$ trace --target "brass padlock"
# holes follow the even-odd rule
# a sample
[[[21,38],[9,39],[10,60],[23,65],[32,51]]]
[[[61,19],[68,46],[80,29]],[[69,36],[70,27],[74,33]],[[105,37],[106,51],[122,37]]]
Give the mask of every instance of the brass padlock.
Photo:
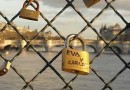
[[[4,75],[9,71],[11,64],[9,61],[5,61],[7,62],[4,62],[2,66],[0,68],[0,76]]]
[[[20,12],[19,17],[22,18],[30,20],[38,21],[39,13],[40,15],[39,7],[39,3],[35,0],[31,1],[35,3],[36,3],[37,6],[36,11],[28,9],[26,9],[27,7],[27,3],[29,2],[26,1],[24,2],[23,7]]]
[[[69,48],[70,44],[69,46],[69,41],[70,37],[75,35],[76,34],[72,34],[68,36],[65,43],[65,47],[62,51],[62,70],[68,72],[82,75],[86,75],[89,74],[90,70],[89,69],[90,64],[89,66],[89,53],[84,50],[86,50],[86,46],[84,41],[83,38],[79,37],[77,38],[81,43],[83,45],[82,49],[83,47],[83,51],[77,50],[78,49],[73,49]]]
[[[83,0],[85,4],[88,8],[100,1],[101,0]]]

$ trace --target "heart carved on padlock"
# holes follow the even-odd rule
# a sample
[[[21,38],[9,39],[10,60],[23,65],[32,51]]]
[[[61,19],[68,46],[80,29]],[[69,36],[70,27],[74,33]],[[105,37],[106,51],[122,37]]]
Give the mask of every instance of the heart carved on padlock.
[[[101,0],[83,0],[85,4],[88,8],[100,1]]]
[[[4,75],[9,71],[11,64],[9,61],[5,61],[7,62],[4,62],[2,66],[0,68],[0,76],[3,76]]]
[[[83,48],[82,52],[81,50],[77,50],[75,49],[69,48],[70,44],[70,42],[69,44],[70,38],[71,36],[75,36],[77,34],[72,34],[68,36],[65,43],[65,47],[62,51],[62,70],[66,72],[74,73],[76,74],[85,75],[89,74],[89,54],[90,53],[86,52],[86,48],[85,43],[83,39],[84,38],[79,37],[77,38],[81,43],[83,45],[82,49]]]
[[[28,9],[26,9],[27,7],[27,3],[28,5],[29,1],[25,1],[23,5],[23,7],[20,12],[19,17],[25,19],[31,20],[38,21],[38,18],[40,13],[39,8],[39,4],[36,0],[32,0],[31,3],[33,2],[36,3],[37,6],[36,11]]]

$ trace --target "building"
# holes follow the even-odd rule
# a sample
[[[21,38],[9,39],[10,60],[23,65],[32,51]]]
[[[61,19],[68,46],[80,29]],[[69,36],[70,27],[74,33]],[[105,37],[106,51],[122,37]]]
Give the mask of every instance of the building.
[[[13,29],[15,28],[13,28],[9,25],[6,25],[7,24],[3,22],[0,22],[0,31],[2,30],[2,32],[0,32],[0,37],[0,39],[11,40],[18,40],[23,38],[19,35],[22,34],[22,37],[23,35],[25,39],[26,38],[28,40],[33,39],[37,34],[39,35],[35,38],[38,39],[44,39],[42,38],[47,37],[51,36],[51,32],[48,32],[38,34],[38,32],[37,30],[33,30],[28,27],[17,26],[16,24],[12,23],[12,25],[16,27],[19,33],[15,32],[17,31]],[[7,26],[3,29],[3,28],[5,25]]]
[[[106,40],[111,40],[124,28],[121,28],[121,27],[118,23],[112,26],[107,27],[106,25],[102,25],[101,30],[100,28],[100,33],[102,37]],[[130,29],[127,30],[120,35],[116,38],[116,41],[126,41],[130,40],[130,36],[129,38],[130,34]]]

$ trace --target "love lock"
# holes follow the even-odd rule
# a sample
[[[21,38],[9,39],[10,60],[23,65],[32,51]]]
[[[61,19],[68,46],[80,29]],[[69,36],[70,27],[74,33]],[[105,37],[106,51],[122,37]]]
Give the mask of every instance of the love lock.
[[[4,62],[2,66],[0,68],[0,76],[4,75],[9,71],[11,64],[9,61],[5,61],[7,62]]]
[[[89,70],[90,72],[89,68],[90,64],[89,66],[89,54],[90,53],[86,52],[86,46],[84,41],[83,38],[79,37],[77,38],[81,43],[83,46],[82,48],[84,49],[82,51],[74,49],[69,48],[70,44],[69,46],[70,37],[75,35],[76,34],[72,34],[68,36],[65,43],[65,47],[62,51],[62,69],[63,71],[77,74],[85,75],[89,74]]]
[[[39,14],[40,14],[39,8],[39,4],[36,0],[32,0],[30,1],[32,4],[32,2],[36,3],[37,6],[36,11],[27,9],[26,10],[27,6],[27,5],[29,2],[25,1],[23,5],[23,7],[20,12],[19,17],[22,18],[30,20],[38,21]]]
[[[83,0],[85,4],[88,8],[100,1],[101,0]]]

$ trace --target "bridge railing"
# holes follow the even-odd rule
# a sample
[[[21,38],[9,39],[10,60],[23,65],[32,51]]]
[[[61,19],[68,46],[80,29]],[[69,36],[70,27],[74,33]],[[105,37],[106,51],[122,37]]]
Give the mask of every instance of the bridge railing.
[[[52,57],[46,58],[46,53],[42,53],[37,50],[31,43],[32,41],[38,37],[38,35],[45,31],[48,27],[51,27],[65,42],[65,36],[61,33],[59,33],[63,31],[62,30],[58,30],[56,26],[52,24],[54,23],[53,22],[57,20],[60,15],[64,13],[67,9],[71,7],[71,8],[75,13],[77,15],[85,22],[84,24],[84,28],[81,28],[77,35],[81,35],[86,32],[89,27],[98,37],[105,44],[97,54],[92,55],[90,62],[91,66],[90,67],[92,74],[87,77],[79,78],[85,80],[85,83],[79,82],[77,89],[77,90],[81,90],[81,86],[86,88],[84,90],[88,89],[89,90],[94,90],[94,89],[91,88],[97,85],[98,89],[95,90],[116,90],[118,90],[118,86],[113,86],[113,82],[118,84],[119,82],[115,82],[119,77],[120,79],[120,75],[128,71],[125,70],[130,70],[130,61],[126,61],[126,59],[121,55],[115,51],[111,45],[112,42],[116,40],[116,38],[126,31],[129,27],[130,29],[130,24],[121,14],[114,6],[113,3],[115,2],[122,1],[120,0],[100,0],[99,4],[100,3],[104,2],[104,8],[100,10],[100,11],[97,15],[93,17],[91,21],[89,22],[88,18],[82,13],[81,13],[80,9],[76,7],[74,3],[77,1],[75,0],[63,0],[66,2],[62,9],[51,19],[46,17],[46,14],[41,12],[42,8],[40,12],[41,20],[42,20],[47,23],[46,24],[41,30],[39,30],[38,34],[31,39],[33,40],[28,41],[19,31],[19,30],[12,22],[16,23],[15,22],[19,15],[19,11],[10,19],[8,15],[3,11],[1,11],[5,9],[1,7],[0,8],[0,18],[2,18],[3,22],[6,23],[0,31],[2,34],[4,30],[6,30],[7,25],[8,26],[9,26],[26,42],[24,46],[16,53],[11,55],[7,60],[8,54],[5,58],[1,53],[0,56],[0,61],[5,61],[7,62],[8,60],[12,63],[10,72],[12,72],[13,73],[9,75],[7,72],[6,76],[0,76],[0,84],[2,89],[5,90],[41,90],[45,89],[47,90],[52,86],[51,90],[58,90],[57,87],[62,89],[66,89],[69,88],[70,90],[74,90],[75,86],[72,84],[76,83],[76,79],[77,80],[81,81],[78,79],[79,75],[74,75],[70,78],[69,79],[70,74],[63,74],[55,64],[56,61],[58,63],[62,61],[57,61],[57,57],[61,59],[60,55],[62,54],[62,50],[58,51],[59,52],[53,55],[55,56],[48,54]],[[109,9],[110,9],[114,12],[117,17],[121,19],[122,23],[126,25],[113,39],[108,42],[101,36],[96,27],[95,28],[92,24],[97,21],[98,17],[99,19],[103,13],[108,10]],[[97,72],[101,71],[96,69],[93,65],[93,64],[98,62],[97,60],[103,53],[105,49],[109,48],[118,59],[119,60],[121,64],[120,65],[122,66],[119,71],[115,72],[114,76],[111,77],[111,73],[112,72],[108,73],[110,75],[110,79],[106,80],[105,76],[102,74]],[[35,53],[34,57],[38,59],[33,61],[35,64],[33,66],[29,65],[33,63],[26,60],[29,58],[33,60],[33,57],[28,55],[27,54],[27,53],[23,51],[25,50],[27,46],[31,46],[30,47]],[[36,69],[37,71],[35,75],[33,77],[32,75],[26,76],[30,71],[27,70],[31,68],[31,74],[35,72],[32,69]],[[127,80],[125,79],[120,82],[120,83],[122,83],[126,81],[128,84],[130,80],[128,77]],[[91,83],[92,87],[89,87],[90,84],[86,85],[88,81],[92,81],[91,80],[95,81]],[[129,90],[130,86],[128,85],[129,86],[124,86],[124,90]],[[26,59],[24,60],[21,56],[22,60],[19,57],[24,54]],[[51,75],[56,75],[57,79],[52,79]],[[104,67],[109,64],[106,63],[102,63],[104,64],[102,68],[106,68]],[[31,5],[35,10],[36,8],[32,3]],[[36,63],[38,62],[37,60],[40,60],[39,64]],[[38,65],[38,67],[34,67],[35,65],[36,64]],[[43,68],[39,70],[39,67],[40,66]],[[26,69],[25,64],[28,64]],[[8,78],[10,78],[10,81],[7,81]],[[59,80],[59,83],[56,82],[56,80]],[[117,67],[113,69],[116,71]],[[50,76],[50,77],[51,78],[47,79],[46,78]],[[54,2],[57,0],[51,0]],[[81,3],[84,0],[80,0]],[[17,2],[13,4],[17,5]],[[24,63],[20,61],[24,61],[26,63]],[[129,77],[129,74],[125,76]],[[49,79],[52,82],[48,82]],[[110,64],[111,71],[112,69]],[[49,73],[49,74],[46,75],[46,73]],[[19,84],[16,82],[19,81]],[[97,81],[99,82],[97,84],[96,81]],[[1,5],[4,3],[0,3]],[[125,1],[122,0],[124,3]],[[11,2],[11,1],[12,0],[8,1]],[[49,58],[53,57],[52,58],[52,59]],[[100,61],[103,62],[103,61],[104,60]],[[98,84],[101,83],[101,85]],[[21,5],[23,4],[22,2]],[[42,9],[45,10],[47,9]],[[7,12],[10,13],[12,12]],[[64,77],[67,76],[66,78]],[[16,80],[14,79],[17,78]]]

